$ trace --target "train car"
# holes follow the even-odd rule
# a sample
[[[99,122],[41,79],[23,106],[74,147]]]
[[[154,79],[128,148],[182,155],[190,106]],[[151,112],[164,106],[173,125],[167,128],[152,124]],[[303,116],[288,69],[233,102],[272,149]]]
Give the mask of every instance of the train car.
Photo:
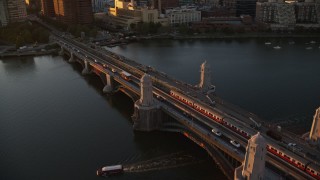
[[[239,134],[247,139],[250,139],[252,135],[257,133],[252,130],[244,127],[239,123],[235,121],[230,118],[226,117],[206,106],[201,104],[187,96],[179,92],[171,90],[170,95],[181,102],[189,106],[213,120],[218,122],[235,132]],[[272,144],[267,144],[267,151],[272,154],[278,157],[294,166],[309,175],[319,180],[320,180],[320,170],[319,166],[313,164],[307,160],[296,155],[282,147],[276,144],[270,145]],[[278,140],[282,140],[275,136],[271,138]],[[274,134],[270,135],[267,131],[268,136],[273,136]]]
[[[320,180],[320,167],[312,163],[310,163],[307,167],[305,171],[310,175],[315,178],[319,180]]]
[[[205,105],[201,104],[195,100],[194,100],[187,96],[179,92],[171,90],[170,93],[171,96],[177,99],[181,102],[191,107],[201,113],[205,115],[211,119],[220,123],[222,123],[223,116],[220,113],[216,112],[209,108]]]
[[[130,81],[132,76],[131,74],[125,71],[122,71],[120,74],[122,78],[126,80],[126,81]]]
[[[256,134],[256,132],[252,132],[244,127],[239,123],[231,119],[226,117],[227,118],[223,118],[223,125],[237,133],[247,139],[250,139],[251,136],[255,134]]]
[[[309,161],[299,157],[288,150],[279,146],[280,145],[272,144],[267,144],[267,151],[279,157],[285,161],[289,162],[289,163],[303,171],[305,171],[306,166],[309,164]]]

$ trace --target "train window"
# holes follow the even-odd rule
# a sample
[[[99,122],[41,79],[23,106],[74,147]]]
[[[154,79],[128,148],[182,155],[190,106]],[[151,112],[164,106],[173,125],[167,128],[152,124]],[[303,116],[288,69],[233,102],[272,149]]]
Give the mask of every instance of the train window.
[[[298,165],[301,165],[300,161],[299,163],[298,161]]]
[[[282,152],[279,152],[280,155],[282,155]]]

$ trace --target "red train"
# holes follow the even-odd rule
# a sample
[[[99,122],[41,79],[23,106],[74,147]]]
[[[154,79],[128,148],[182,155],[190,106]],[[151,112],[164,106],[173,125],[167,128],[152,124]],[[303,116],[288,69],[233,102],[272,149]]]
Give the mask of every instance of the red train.
[[[245,131],[243,126],[241,124],[237,123],[230,119],[231,118],[226,117],[220,113],[213,110],[209,107],[208,106],[202,105],[198,102],[194,100],[192,100],[188,97],[178,92],[171,90],[170,93],[171,96],[185,104],[193,108],[199,112],[203,114],[213,120],[217,122],[234,131],[240,135],[248,139],[252,136],[251,135],[249,132]]]
[[[212,108],[208,106],[200,104],[199,102],[183,94],[176,91],[171,90],[170,95],[181,102],[191,107],[199,112],[204,115],[228,128],[249,140],[251,136],[255,134],[255,132],[253,132],[249,133],[247,129],[245,131],[245,129],[242,125],[231,119],[216,111],[212,110]],[[268,152],[275,155],[288,162],[294,166],[305,172],[311,176],[319,180],[320,180],[320,167],[302,158],[300,159],[295,159],[291,157],[295,157],[292,153],[279,147],[276,145],[272,145],[268,144],[267,147]]]

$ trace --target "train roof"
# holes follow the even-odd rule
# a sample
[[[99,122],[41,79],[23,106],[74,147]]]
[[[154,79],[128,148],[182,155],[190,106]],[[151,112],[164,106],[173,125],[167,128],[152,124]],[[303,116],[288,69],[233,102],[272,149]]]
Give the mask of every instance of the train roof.
[[[284,144],[283,146],[278,144],[279,143],[276,143],[268,141],[267,144],[270,145],[275,148],[281,151],[290,157],[295,159],[296,160],[300,161],[302,163],[306,164],[310,162],[310,161],[300,156],[299,155],[292,152],[285,147],[284,148]]]
[[[229,117],[226,117],[222,120],[224,121],[234,125],[235,126],[240,128],[244,131],[245,131],[251,135],[253,135],[251,136],[255,135],[258,131],[255,130],[246,126],[239,122],[237,122],[242,120],[238,120],[238,121],[233,119]]]
[[[314,170],[318,171],[320,174],[320,165],[317,165],[313,163],[312,163],[307,166]]]
[[[106,166],[102,168],[102,171],[108,171],[117,170],[121,170],[122,169],[122,165],[114,165],[112,166]]]

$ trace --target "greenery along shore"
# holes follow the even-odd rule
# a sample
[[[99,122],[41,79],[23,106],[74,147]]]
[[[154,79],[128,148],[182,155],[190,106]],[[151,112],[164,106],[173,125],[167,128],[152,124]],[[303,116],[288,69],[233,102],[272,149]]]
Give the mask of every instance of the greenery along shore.
[[[49,37],[50,33],[46,29],[39,25],[34,23],[28,22],[24,22],[22,23],[13,23],[8,25],[8,26],[0,28],[0,39],[9,43],[16,44],[17,48],[22,46],[26,44],[45,43],[49,42]]]

